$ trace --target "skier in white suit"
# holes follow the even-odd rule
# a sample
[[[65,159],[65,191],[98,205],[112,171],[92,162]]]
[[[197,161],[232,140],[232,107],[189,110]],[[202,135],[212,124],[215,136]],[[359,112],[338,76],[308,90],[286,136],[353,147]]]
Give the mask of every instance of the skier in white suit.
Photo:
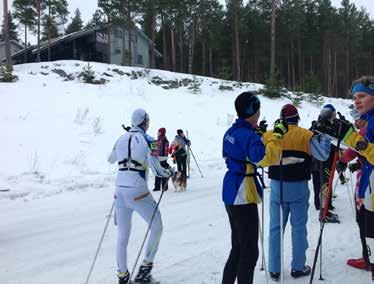
[[[149,225],[156,208],[156,203],[149,190],[147,184],[147,176],[149,167],[153,170],[154,174],[162,178],[167,178],[173,175],[173,169],[166,169],[161,166],[157,154],[157,141],[145,133],[149,127],[149,117],[145,110],[141,109],[136,109],[132,115],[132,125],[131,129],[120,137],[115,144],[108,160],[111,164],[118,162],[118,172],[116,180],[115,203],[115,220],[118,228],[117,247],[116,251],[118,268],[118,274],[119,284],[126,284],[130,283],[130,276],[127,265],[127,248],[131,227],[131,218],[134,211],[138,213]],[[150,236],[146,247],[145,258],[139,269],[138,273],[135,279],[135,283],[158,283],[151,277],[151,272],[155,255],[157,251],[162,232],[162,223],[160,211],[157,209],[150,228]]]

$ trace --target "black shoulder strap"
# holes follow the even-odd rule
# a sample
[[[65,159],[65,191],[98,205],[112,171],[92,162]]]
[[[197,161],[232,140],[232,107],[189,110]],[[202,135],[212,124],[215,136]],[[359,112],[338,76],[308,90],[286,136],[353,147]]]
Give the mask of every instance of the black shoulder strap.
[[[129,139],[128,146],[128,159],[131,160],[131,144],[132,136],[131,134]]]

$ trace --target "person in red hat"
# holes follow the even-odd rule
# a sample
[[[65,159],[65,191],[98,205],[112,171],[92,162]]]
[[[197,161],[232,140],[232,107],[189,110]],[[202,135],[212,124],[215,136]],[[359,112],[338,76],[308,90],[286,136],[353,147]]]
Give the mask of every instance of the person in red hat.
[[[280,119],[285,120],[288,124],[288,132],[283,136],[281,162],[275,165],[269,167],[269,178],[271,179],[270,208],[269,258],[269,269],[272,279],[278,280],[280,276],[281,268],[280,233],[280,206],[282,206],[283,212],[282,220],[285,226],[290,215],[292,235],[292,251],[291,276],[295,278],[310,275],[311,269],[306,263],[306,251],[308,247],[307,234],[307,227],[309,200],[309,194],[308,182],[311,178],[311,156],[322,161],[327,159],[329,155],[331,140],[325,135],[316,135],[311,131],[298,126],[300,118],[299,114],[295,106],[291,104],[287,104],[281,108]],[[263,136],[265,145],[272,136],[272,131],[268,131]]]
[[[171,168],[167,161],[168,158],[169,142],[166,136],[166,129],[162,127],[158,131],[158,137],[157,141],[158,147],[158,154],[161,166],[166,169],[167,169]],[[155,186],[153,190],[154,191],[160,191],[160,190],[161,184],[164,191],[168,189],[168,178],[163,178],[156,176],[155,179]]]

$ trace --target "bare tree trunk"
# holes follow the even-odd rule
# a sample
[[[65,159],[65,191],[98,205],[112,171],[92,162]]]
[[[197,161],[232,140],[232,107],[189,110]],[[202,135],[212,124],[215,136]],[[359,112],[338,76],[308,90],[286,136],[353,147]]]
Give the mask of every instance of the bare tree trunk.
[[[213,68],[212,64],[213,66],[212,59],[213,61],[212,54],[212,49],[213,48],[209,47],[209,76],[212,77],[213,75]]]
[[[13,69],[11,55],[10,43],[9,30],[8,8],[8,5],[7,0],[4,0],[3,6],[4,22],[3,21],[4,26],[4,30],[5,46],[6,62],[6,66],[9,71],[12,71]]]
[[[291,58],[290,54],[291,54],[289,42],[288,41],[287,52],[287,68],[288,66],[287,71],[288,75],[287,76],[287,86],[290,87],[291,85],[292,80],[291,79]]]
[[[296,90],[296,86],[295,69],[294,54],[293,50],[294,52],[294,42],[292,38],[291,43],[291,52],[292,74],[292,78],[293,90]]]
[[[189,65],[188,70],[189,74],[192,74],[193,68],[193,60],[194,46],[195,28],[195,15],[193,15],[192,18],[192,23],[190,32],[189,53]]]
[[[50,48],[51,40],[51,34],[50,30],[51,20],[51,12],[50,1],[48,1],[48,62],[52,61],[51,60],[51,56],[50,52],[51,52]]]
[[[238,0],[234,0],[235,6],[235,11],[234,9],[235,17],[235,52],[236,78],[237,81],[240,81],[241,76],[240,71],[240,59],[239,38],[238,23],[238,19],[239,9]]]
[[[125,51],[126,51],[125,45],[126,46],[125,36],[125,32],[126,30],[125,26],[123,26],[122,31],[122,66],[126,66],[126,63],[127,55]]]
[[[151,35],[152,39],[151,53],[151,57],[150,68],[155,68],[155,20],[154,9],[152,12]]]
[[[26,53],[27,45],[27,24],[25,24],[25,41],[24,56],[24,63],[27,63],[27,51]]]
[[[128,62],[129,66],[132,66],[132,57],[131,42],[132,30],[131,13],[131,0],[127,0],[127,11],[128,29]]]
[[[108,64],[111,64],[111,24],[110,24],[108,26]],[[110,21],[109,19],[109,24],[110,22]]]
[[[167,62],[167,56],[166,39],[166,27],[164,21],[164,16],[162,13],[162,21],[163,37],[163,51],[164,61],[163,59],[164,63],[164,70],[167,70],[168,69]]]
[[[275,0],[272,0],[272,8],[271,27],[271,54],[270,73],[270,78],[272,79],[274,78],[275,64]]]
[[[257,69],[257,56],[255,52],[254,57],[254,81],[257,82],[258,82]]]
[[[182,23],[178,26],[180,26],[179,40],[180,56],[180,72],[183,73],[183,28]]]
[[[232,80],[236,80],[236,74],[235,59],[236,58],[235,55],[236,50],[235,47],[235,40],[232,40]]]
[[[325,32],[323,40],[323,49],[322,56],[323,56],[322,60],[323,78],[324,86],[324,90],[326,90],[326,82],[328,82],[327,61],[327,39],[326,41],[327,36]],[[328,92],[328,86],[327,88],[327,94]]]
[[[205,32],[204,21],[204,17],[202,17],[201,20],[201,32],[202,50],[202,75],[206,76],[206,45]]]
[[[176,72],[176,58],[175,45],[175,41],[174,30],[172,27],[170,30],[171,40],[172,62],[172,68],[173,72]]]
[[[302,74],[302,63],[301,48],[300,33],[298,36],[298,57],[299,73],[299,90],[302,89],[302,84],[303,86],[302,81],[303,83]]]
[[[337,52],[335,48],[334,55],[334,71],[332,88],[332,96],[336,97],[338,96],[337,89]]]
[[[328,71],[328,94],[329,98],[331,96],[332,88],[332,82],[331,65],[331,49],[329,46],[328,53],[328,67],[327,65]]]
[[[37,62],[39,62],[41,61],[40,52],[40,33],[41,15],[41,6],[40,1],[42,0],[37,0],[37,10],[38,16],[37,37]]]
[[[345,56],[346,58],[346,89],[349,90],[350,82],[350,76],[349,72],[350,68],[349,55],[349,42],[347,39],[346,48]]]
[[[313,74],[313,57],[311,54],[310,59],[310,73]]]

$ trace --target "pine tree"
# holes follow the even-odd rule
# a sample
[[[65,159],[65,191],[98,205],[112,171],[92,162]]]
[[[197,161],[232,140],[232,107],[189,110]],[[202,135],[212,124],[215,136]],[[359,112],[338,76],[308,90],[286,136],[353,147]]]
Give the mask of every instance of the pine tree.
[[[42,19],[42,22],[41,27],[42,25],[41,39],[42,41],[46,41],[50,38],[51,39],[59,37],[60,35],[58,28],[58,24],[54,18],[47,16],[49,15],[44,15]]]
[[[95,79],[95,73],[92,69],[92,67],[89,63],[85,66],[84,66],[83,70],[80,75],[82,78],[83,82],[93,84]]]
[[[33,30],[36,23],[36,11],[34,5],[34,0],[14,0],[13,5],[14,14],[14,18],[17,19],[20,24],[24,26],[24,41],[25,49],[26,49],[28,44],[27,37],[28,33],[28,29],[32,29]],[[27,60],[27,54],[25,51],[24,56],[24,61],[26,64]]]
[[[11,69],[10,71],[6,66],[0,66],[0,82],[14,82],[18,80],[18,78],[15,74],[14,76]]]
[[[9,38],[10,40],[14,40],[19,41],[19,36],[17,30],[17,26],[14,22],[13,17],[11,12],[8,12],[8,22],[9,34]],[[2,26],[1,33],[4,34],[4,19],[2,22]]]
[[[104,16],[102,11],[98,9],[97,9],[90,20],[88,22],[85,27],[85,29],[90,29],[95,27],[99,27],[103,25],[104,23]]]
[[[74,17],[70,19],[72,20],[70,24],[68,25],[66,31],[65,29],[65,34],[69,34],[74,32],[81,31],[83,28],[83,22],[81,18],[81,13],[79,9],[76,9],[74,15]]]
[[[50,40],[59,36],[60,34],[58,30],[58,26],[67,23],[67,15],[69,14],[68,9],[68,5],[67,0],[45,0],[45,4],[44,8],[46,9],[46,13],[43,17],[42,26],[43,24],[42,39],[48,40],[48,61],[51,61],[50,54]]]

